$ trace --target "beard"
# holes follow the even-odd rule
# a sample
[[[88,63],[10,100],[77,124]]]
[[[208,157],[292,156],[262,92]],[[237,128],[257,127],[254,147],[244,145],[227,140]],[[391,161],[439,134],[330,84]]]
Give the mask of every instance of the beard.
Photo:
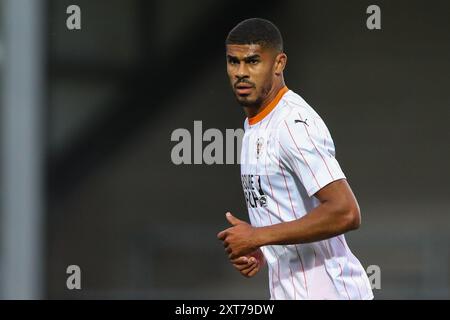
[[[257,107],[261,106],[262,102],[263,99],[259,96],[253,99],[248,96],[240,96],[236,94],[235,95],[235,96],[240,106],[245,107],[257,108]]]
[[[235,96],[240,106],[244,107],[257,108],[261,107],[265,97],[269,94],[272,83],[267,83],[264,87],[263,85],[261,92],[258,93],[258,92],[255,85],[256,97],[252,98],[251,95],[243,96],[239,96],[235,91]]]

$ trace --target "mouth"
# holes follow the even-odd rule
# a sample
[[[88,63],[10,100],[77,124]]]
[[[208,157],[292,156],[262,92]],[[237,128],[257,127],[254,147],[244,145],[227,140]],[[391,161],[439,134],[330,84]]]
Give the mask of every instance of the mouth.
[[[235,90],[238,95],[243,96],[251,94],[251,93],[254,88],[253,86],[249,84],[242,83],[235,86]]]

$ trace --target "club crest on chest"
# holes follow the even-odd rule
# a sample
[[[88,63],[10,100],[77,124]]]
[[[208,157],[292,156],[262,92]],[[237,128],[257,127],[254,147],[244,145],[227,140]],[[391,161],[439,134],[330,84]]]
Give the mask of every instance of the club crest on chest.
[[[262,152],[262,151],[264,144],[264,139],[261,137],[259,137],[256,142],[256,158],[259,159]]]

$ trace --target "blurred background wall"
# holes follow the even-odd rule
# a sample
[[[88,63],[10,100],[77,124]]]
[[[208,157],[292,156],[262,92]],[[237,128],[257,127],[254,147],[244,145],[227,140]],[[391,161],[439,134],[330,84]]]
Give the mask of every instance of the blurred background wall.
[[[245,115],[234,99],[227,80],[223,41],[231,28],[245,18],[259,16],[273,21],[282,32],[289,61],[285,75],[288,87],[303,96],[325,120],[335,140],[337,157],[360,203],[363,221],[361,228],[346,235],[350,246],[365,267],[377,264],[381,270],[381,290],[373,290],[377,299],[450,298],[450,189],[448,185],[450,152],[448,122],[450,118],[450,44],[448,40],[450,4],[446,1],[338,1],[326,0],[245,2],[241,1],[53,0],[1,0],[0,6],[1,166],[0,292],[3,297],[61,298],[218,299],[268,299],[267,269],[251,280],[243,278],[231,267],[215,234],[228,226],[224,216],[227,210],[248,221],[240,182],[239,165],[173,165],[171,133],[181,127],[194,133],[194,121],[201,120],[204,128],[241,129]],[[381,7],[382,30],[371,31],[366,28],[366,8],[373,3]],[[66,289],[66,267],[78,264],[82,273],[82,290]],[[81,30],[66,29],[67,8],[74,3],[81,8]]]

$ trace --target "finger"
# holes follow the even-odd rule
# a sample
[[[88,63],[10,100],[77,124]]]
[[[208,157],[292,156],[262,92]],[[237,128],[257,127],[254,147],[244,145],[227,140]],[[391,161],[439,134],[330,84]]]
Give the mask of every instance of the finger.
[[[246,264],[233,264],[234,267],[240,271],[247,269],[249,269],[253,266],[257,264],[255,263],[248,263]]]
[[[227,248],[229,249],[229,252],[227,251],[229,253],[228,258],[231,260],[236,258],[240,256],[241,255],[232,252],[231,248]]]
[[[256,263],[252,263],[248,265],[243,267],[242,269],[241,267],[241,272],[245,274],[247,274],[259,265]]]
[[[227,212],[226,215],[226,217],[230,224],[234,226],[243,222],[243,221],[240,220],[235,217],[229,212]]]
[[[224,230],[222,231],[217,234],[217,238],[220,240],[224,240],[225,239],[227,234],[227,230]]]
[[[234,264],[233,267],[239,271],[242,272],[244,270],[250,269],[249,268],[249,266],[247,265],[238,265]]]
[[[241,274],[246,277],[250,277],[249,273],[250,275],[250,273],[254,273],[254,269],[258,267],[256,266],[252,266],[252,268],[249,268],[245,270],[240,271]]]
[[[248,257],[244,256],[240,256],[242,257],[239,257],[230,261],[233,264],[243,265],[247,265],[249,260]]]
[[[258,265],[246,275],[249,277],[253,277],[259,270],[259,265]]]

